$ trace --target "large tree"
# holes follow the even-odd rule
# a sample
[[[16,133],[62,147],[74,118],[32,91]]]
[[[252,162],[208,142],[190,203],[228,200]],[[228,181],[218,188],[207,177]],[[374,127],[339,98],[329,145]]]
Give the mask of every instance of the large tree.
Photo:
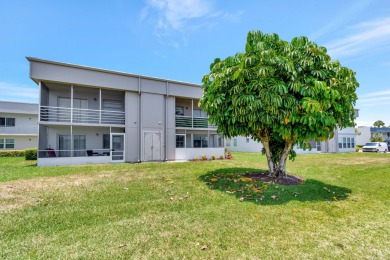
[[[342,128],[354,125],[354,105],[357,99],[355,92],[358,84],[355,78],[355,72],[343,66],[337,61],[332,61],[325,47],[320,46],[304,37],[296,37],[289,42],[281,40],[277,34],[264,34],[259,31],[252,31],[248,33],[245,52],[241,52],[222,60],[217,58],[210,66],[210,73],[203,77],[203,96],[200,101],[200,105],[209,115],[210,121],[218,126],[218,131],[228,138],[240,135],[249,136],[263,144],[263,151],[266,155],[269,171],[275,176],[282,177],[286,175],[286,162],[287,158],[293,159],[296,155],[293,149],[294,144],[298,143],[304,147],[310,147],[309,140],[323,141],[332,138],[336,127]]]
[[[385,126],[385,124],[382,120],[378,120],[374,122],[373,125],[374,126],[379,128]]]

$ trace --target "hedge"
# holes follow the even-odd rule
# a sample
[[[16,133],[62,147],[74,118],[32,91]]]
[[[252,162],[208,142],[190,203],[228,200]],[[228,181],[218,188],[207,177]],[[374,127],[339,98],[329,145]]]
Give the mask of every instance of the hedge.
[[[24,157],[25,155],[25,150],[2,150],[4,151],[0,151],[0,157]]]
[[[25,159],[28,160],[37,160],[37,148],[28,148],[30,149],[26,149],[25,152]]]

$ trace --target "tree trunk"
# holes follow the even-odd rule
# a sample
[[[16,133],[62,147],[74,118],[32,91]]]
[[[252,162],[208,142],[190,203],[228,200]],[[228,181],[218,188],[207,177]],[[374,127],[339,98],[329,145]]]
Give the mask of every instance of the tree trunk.
[[[275,166],[272,160],[272,154],[269,145],[269,140],[262,140],[262,143],[266,153],[268,167],[271,175],[275,175]]]
[[[279,177],[286,177],[287,175],[286,168],[286,164],[287,158],[292,148],[292,142],[288,141],[286,141],[285,146],[281,154],[280,155],[279,161],[277,165],[276,174]]]

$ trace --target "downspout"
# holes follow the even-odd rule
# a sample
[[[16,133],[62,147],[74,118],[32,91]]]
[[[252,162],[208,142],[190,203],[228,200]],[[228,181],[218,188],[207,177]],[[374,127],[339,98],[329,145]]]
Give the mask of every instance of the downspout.
[[[70,123],[71,129],[70,134],[70,138],[71,146],[70,144],[71,149],[71,153],[70,157],[73,157],[74,148],[73,141],[74,143],[73,138],[73,94],[74,96],[73,89],[73,85],[71,85],[71,105],[70,114],[71,112],[70,119]]]
[[[141,102],[141,79],[142,78],[138,77],[138,95],[139,93],[138,100],[138,137],[138,161],[140,164],[141,160],[141,156],[142,142],[141,136],[142,120]]]
[[[166,88],[165,105],[165,114],[164,131],[164,151],[165,161],[167,161],[167,135],[167,125],[168,117],[167,113],[168,109],[167,110],[168,105],[169,91],[169,84],[167,80],[166,84]]]

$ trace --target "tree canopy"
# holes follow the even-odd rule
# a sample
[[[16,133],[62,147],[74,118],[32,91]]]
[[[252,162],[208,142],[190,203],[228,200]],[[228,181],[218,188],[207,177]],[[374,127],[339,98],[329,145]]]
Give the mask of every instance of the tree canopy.
[[[203,96],[200,101],[200,105],[208,114],[211,122],[218,126],[218,131],[228,138],[240,135],[249,136],[263,144],[270,172],[285,175],[285,164],[287,156],[296,157],[292,146],[297,143],[305,147],[309,140],[323,141],[333,137],[335,128],[353,126],[354,116],[354,105],[357,99],[355,92],[358,84],[355,78],[355,72],[343,66],[337,61],[332,61],[325,47],[320,46],[304,37],[297,37],[288,42],[280,39],[277,34],[264,34],[259,31],[249,31],[244,52],[240,52],[223,60],[216,58],[210,66],[210,73],[203,77]]]
[[[373,126],[380,128],[381,127],[385,126],[385,124],[382,120],[378,120],[374,122]]]

